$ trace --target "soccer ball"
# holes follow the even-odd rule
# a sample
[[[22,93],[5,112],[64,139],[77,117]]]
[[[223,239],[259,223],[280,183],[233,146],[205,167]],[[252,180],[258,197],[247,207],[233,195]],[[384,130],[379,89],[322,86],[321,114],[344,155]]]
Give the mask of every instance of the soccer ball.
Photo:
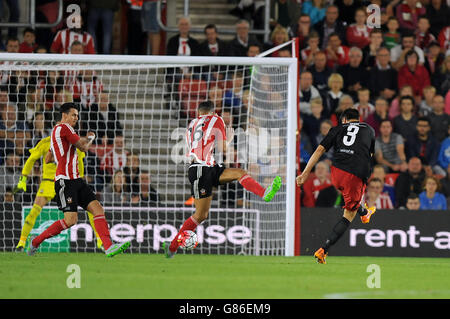
[[[187,231],[183,231],[183,233],[179,234],[178,237],[177,241],[178,241],[180,247],[186,250],[191,250],[195,248],[198,244],[197,236],[195,232],[188,230]]]

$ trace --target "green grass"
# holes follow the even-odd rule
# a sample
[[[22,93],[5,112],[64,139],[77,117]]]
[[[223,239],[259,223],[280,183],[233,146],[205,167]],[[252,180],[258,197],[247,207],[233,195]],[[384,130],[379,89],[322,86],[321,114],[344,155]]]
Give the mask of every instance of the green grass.
[[[25,254],[9,253],[0,253],[0,298],[95,298],[204,299],[243,299],[254,298],[258,299],[341,298],[450,298],[450,278],[447,273],[450,268],[450,259],[438,258],[328,257],[326,265],[316,264],[312,256],[299,257],[186,255],[179,254],[171,260],[157,254],[125,254],[107,259],[103,254],[81,253],[39,253],[31,258]],[[69,264],[76,264],[80,266],[81,274],[81,288],[68,289],[66,282],[70,274],[66,271]],[[376,264],[380,266],[381,274],[381,288],[368,288],[366,282],[371,273],[366,271],[369,264]]]

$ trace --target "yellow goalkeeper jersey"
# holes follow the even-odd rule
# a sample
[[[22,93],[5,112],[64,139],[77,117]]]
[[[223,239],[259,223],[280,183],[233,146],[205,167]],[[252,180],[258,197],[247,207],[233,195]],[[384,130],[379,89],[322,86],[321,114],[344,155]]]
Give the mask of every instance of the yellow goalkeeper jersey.
[[[45,157],[50,149],[51,137],[49,136],[44,138],[33,148],[29,151],[31,155],[27,160],[22,170],[22,175],[27,176],[31,175],[32,170],[35,162],[41,158],[43,158],[43,162],[42,177],[45,180],[54,180],[56,172],[56,163],[45,163]],[[84,177],[84,164],[83,160],[86,154],[78,149],[77,148],[78,158],[78,165],[80,177]]]

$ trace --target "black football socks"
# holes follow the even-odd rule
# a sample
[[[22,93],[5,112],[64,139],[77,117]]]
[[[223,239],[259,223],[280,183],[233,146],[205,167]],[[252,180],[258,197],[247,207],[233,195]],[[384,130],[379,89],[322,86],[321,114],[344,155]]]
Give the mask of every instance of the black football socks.
[[[324,250],[326,254],[328,250],[332,245],[333,245],[340,239],[347,229],[350,224],[350,221],[344,217],[342,217],[332,230],[333,231],[329,234],[325,243],[322,247]]]

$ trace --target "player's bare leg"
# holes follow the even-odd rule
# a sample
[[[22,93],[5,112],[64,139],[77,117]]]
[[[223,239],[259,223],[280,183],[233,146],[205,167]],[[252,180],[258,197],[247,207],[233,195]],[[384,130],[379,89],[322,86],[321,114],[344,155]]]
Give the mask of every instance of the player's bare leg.
[[[179,246],[179,235],[183,232],[189,230],[194,231],[199,224],[204,221],[208,217],[210,208],[211,206],[212,196],[209,196],[205,198],[194,199],[195,213],[189,218],[184,222],[180,230],[174,238],[171,243],[167,242],[163,242],[163,247],[165,254],[167,258],[172,258],[175,254]]]
[[[229,183],[236,180],[247,190],[264,199],[265,201],[270,202],[281,187],[281,178],[277,175],[271,185],[266,189],[265,189],[256,181],[244,170],[239,168],[228,168],[224,170],[219,179],[220,184]]]
[[[124,251],[130,246],[130,242],[126,242],[121,244],[112,244],[108,227],[105,217],[103,208],[101,204],[97,200],[93,200],[87,205],[87,210],[93,214],[95,227],[103,243],[103,246],[105,250],[105,254],[109,257],[112,257],[119,253]]]
[[[34,200],[33,206],[26,218],[23,225],[19,242],[16,248],[16,252],[21,252],[25,249],[26,241],[30,233],[33,228],[37,218],[41,212],[43,208],[48,202],[50,199],[46,197],[38,196]]]
[[[51,225],[43,232],[38,236],[33,236],[30,241],[29,248],[27,253],[31,256],[35,254],[39,246],[43,241],[47,239],[58,235],[64,230],[69,228],[75,224],[78,221],[77,212],[64,212],[64,219],[59,220],[55,222]]]

